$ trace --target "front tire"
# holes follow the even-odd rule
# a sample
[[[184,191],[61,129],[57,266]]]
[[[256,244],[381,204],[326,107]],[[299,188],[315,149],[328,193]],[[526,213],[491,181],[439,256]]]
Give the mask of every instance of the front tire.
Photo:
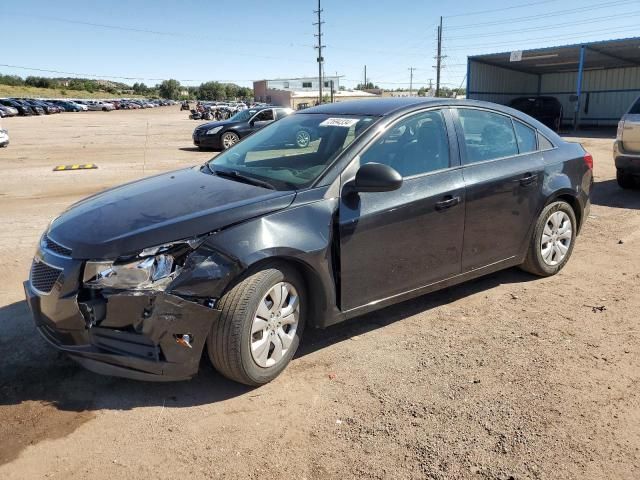
[[[624,189],[633,189],[636,185],[635,180],[633,176],[627,173],[622,169],[617,169],[616,176],[617,182],[620,187]]]
[[[525,260],[521,267],[525,271],[543,277],[555,275],[565,266],[571,255],[575,242],[577,227],[575,213],[570,205],[563,201],[556,201],[544,208],[536,223]]]
[[[293,269],[277,266],[255,272],[237,284],[222,297],[219,302],[221,313],[220,317],[213,326],[207,341],[209,359],[216,370],[227,378],[251,386],[257,386],[265,384],[276,378],[286,367],[297,350],[304,329],[306,313],[306,291],[304,282],[298,273]]]

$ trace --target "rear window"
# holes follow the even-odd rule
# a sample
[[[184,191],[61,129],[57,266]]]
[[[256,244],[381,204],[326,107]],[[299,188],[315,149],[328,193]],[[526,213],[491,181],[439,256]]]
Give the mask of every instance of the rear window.
[[[520,122],[514,119],[514,125],[520,154],[525,153],[533,152],[537,150],[537,138],[536,131]]]
[[[631,114],[640,114],[640,97],[631,108],[629,112]]]
[[[555,147],[554,146],[547,138],[540,134],[538,134],[538,138],[539,148],[541,151],[553,149]]]

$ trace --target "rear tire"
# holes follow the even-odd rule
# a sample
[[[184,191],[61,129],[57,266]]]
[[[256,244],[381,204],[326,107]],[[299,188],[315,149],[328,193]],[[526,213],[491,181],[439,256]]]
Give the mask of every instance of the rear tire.
[[[303,280],[295,270],[282,266],[272,266],[256,272],[245,278],[225,294],[219,301],[220,317],[213,326],[208,338],[207,347],[210,360],[216,370],[229,379],[251,386],[257,386],[265,384],[276,378],[286,367],[297,350],[304,329],[306,313],[306,288]],[[276,299],[277,292],[287,292]],[[282,289],[283,284],[287,290]]]
[[[624,189],[631,189],[637,186],[634,177],[626,172],[622,169],[617,169],[616,179],[619,186]]]
[[[524,263],[519,267],[532,274],[544,277],[555,275],[566,265],[572,253],[575,242],[577,227],[575,213],[570,205],[563,201],[556,201],[545,207],[537,220]]]

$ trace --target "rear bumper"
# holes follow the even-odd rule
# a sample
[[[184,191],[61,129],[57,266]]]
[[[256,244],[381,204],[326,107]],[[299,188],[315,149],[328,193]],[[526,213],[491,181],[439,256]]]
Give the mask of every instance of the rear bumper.
[[[625,151],[620,141],[616,141],[614,144],[614,153],[615,165],[617,169],[624,170],[628,174],[640,175],[640,153],[630,153]]]

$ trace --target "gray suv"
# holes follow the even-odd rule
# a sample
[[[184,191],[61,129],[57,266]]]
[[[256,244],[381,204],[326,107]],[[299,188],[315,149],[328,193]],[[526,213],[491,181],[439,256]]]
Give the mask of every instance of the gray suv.
[[[618,125],[617,136],[614,145],[614,154],[615,164],[617,171],[617,181],[621,188],[632,188],[638,185],[637,181],[640,176],[640,97],[634,103],[628,112],[622,118]]]

